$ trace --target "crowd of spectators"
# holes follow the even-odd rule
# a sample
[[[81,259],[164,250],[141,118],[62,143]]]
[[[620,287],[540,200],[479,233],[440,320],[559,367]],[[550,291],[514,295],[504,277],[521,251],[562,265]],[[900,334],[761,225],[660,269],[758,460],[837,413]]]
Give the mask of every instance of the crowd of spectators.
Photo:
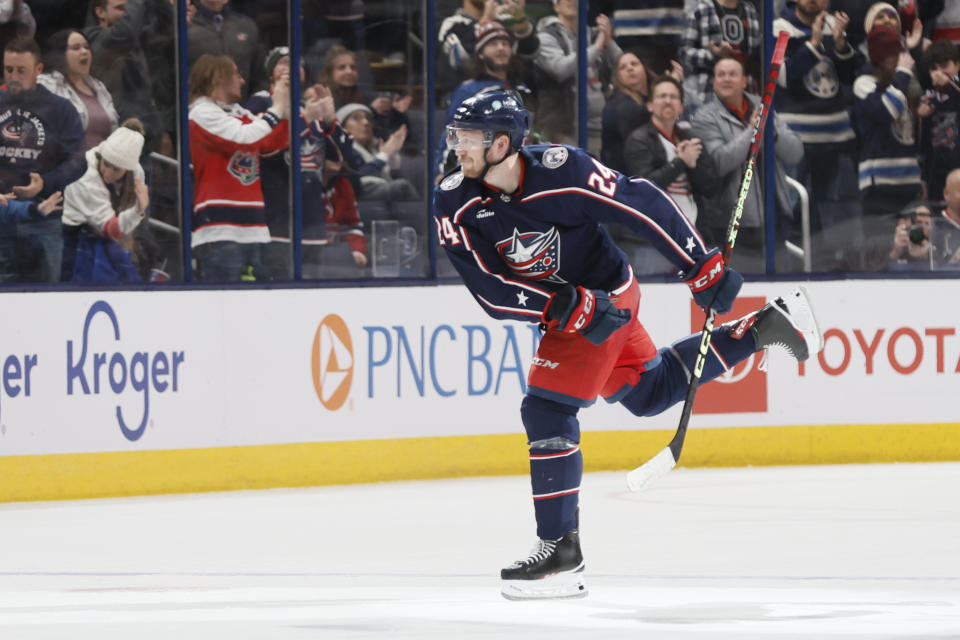
[[[441,139],[427,165],[424,97],[435,101],[437,130],[464,99],[494,88],[516,91],[534,115],[529,142],[579,144],[578,61],[586,59],[586,147],[611,169],[650,180],[668,192],[711,243],[719,241],[734,203],[762,86],[762,0],[596,0],[587,7],[586,49],[580,52],[578,0],[444,0],[436,1],[435,93],[427,96],[421,4],[375,0],[304,0],[299,105],[290,105],[291,57],[286,38],[286,3],[275,0],[188,0],[186,17],[193,211],[179,212],[176,175],[178,106],[175,56],[177,0],[0,0],[0,46],[5,60],[0,119],[0,282],[163,279],[172,256],[162,254],[155,233],[190,227],[195,278],[214,281],[285,280],[294,277],[294,238],[301,238],[303,277],[368,277],[383,238],[367,240],[377,219],[413,224],[426,239],[429,186],[456,162]],[[960,106],[960,3],[937,0],[775,0],[774,32],[790,34],[770,127],[774,132],[774,176],[755,180],[747,197],[735,261],[744,272],[764,271],[773,251],[778,269],[796,270],[800,264],[784,246],[802,245],[799,185],[807,194],[814,271],[951,268],[960,205],[960,150],[956,144]],[[290,118],[300,118],[301,217],[291,213]],[[762,188],[774,184],[775,215],[769,215]]]
[[[747,198],[735,260],[744,271],[765,271],[772,250],[778,270],[800,270],[796,247],[809,251],[814,271],[888,270],[894,235],[903,243],[901,213],[913,201],[923,201],[934,214],[945,209],[945,176],[960,164],[957,135],[960,100],[960,4],[938,0],[775,0],[774,33],[788,32],[789,44],[775,100],[773,176],[775,215],[769,215],[759,181],[755,181]],[[587,148],[612,169],[652,180],[672,194],[710,242],[720,240],[735,201],[761,89],[763,1],[757,0],[609,0],[589,3],[587,61]],[[579,142],[575,77],[577,2],[554,0],[549,9],[538,3],[467,0],[441,23],[438,34],[438,77],[443,78],[442,105],[450,114],[463,99],[494,86],[517,90],[534,113],[530,142],[569,144]],[[528,61],[514,77],[492,74],[493,54],[482,49],[494,32],[504,45],[503,59]],[[804,247],[801,202],[807,202],[812,240]],[[535,24],[523,40],[509,26]],[[480,83],[470,70],[484,64]],[[765,227],[770,219],[777,224],[772,234]],[[767,247],[768,236],[776,239],[776,247]]]

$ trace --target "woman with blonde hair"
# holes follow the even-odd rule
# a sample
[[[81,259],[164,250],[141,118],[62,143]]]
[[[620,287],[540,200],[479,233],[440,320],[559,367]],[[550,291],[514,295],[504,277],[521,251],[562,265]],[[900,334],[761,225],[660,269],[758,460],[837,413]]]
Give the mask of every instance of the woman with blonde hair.
[[[86,152],[87,170],[81,178],[65,188],[62,218],[64,241],[61,281],[115,280],[124,281],[140,279],[130,257],[131,235],[144,218],[149,202],[149,195],[140,161],[144,143],[144,126],[138,119],[132,118],[127,120],[104,141]]]

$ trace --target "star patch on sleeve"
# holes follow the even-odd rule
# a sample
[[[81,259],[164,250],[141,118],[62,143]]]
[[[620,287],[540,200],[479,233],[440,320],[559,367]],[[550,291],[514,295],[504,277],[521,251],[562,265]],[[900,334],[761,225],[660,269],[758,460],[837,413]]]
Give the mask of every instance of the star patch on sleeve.
[[[519,291],[517,294],[518,298],[518,305],[526,307],[526,305],[528,298],[524,293],[523,291]]]

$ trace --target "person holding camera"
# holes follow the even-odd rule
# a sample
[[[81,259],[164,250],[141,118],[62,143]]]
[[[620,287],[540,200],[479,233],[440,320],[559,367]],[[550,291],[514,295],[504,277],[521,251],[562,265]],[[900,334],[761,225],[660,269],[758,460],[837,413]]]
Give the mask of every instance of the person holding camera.
[[[894,233],[893,246],[890,252],[890,259],[892,264],[903,265],[914,263],[925,263],[929,261],[931,245],[929,240],[933,217],[931,209],[925,203],[907,206],[901,213]]]

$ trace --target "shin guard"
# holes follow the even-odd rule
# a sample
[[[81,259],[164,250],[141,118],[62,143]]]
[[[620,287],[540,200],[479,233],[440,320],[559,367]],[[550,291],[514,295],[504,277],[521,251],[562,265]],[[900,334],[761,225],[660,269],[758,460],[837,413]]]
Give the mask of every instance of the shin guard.
[[[547,540],[556,540],[572,529],[576,528],[576,514],[583,463],[579,447],[579,424],[576,416],[578,408],[535,396],[525,396],[521,408],[521,415],[530,446],[530,470],[538,537]]]
[[[545,540],[557,540],[577,526],[576,515],[583,465],[581,452],[577,444],[569,443],[569,448],[541,447],[536,443],[532,443],[530,450],[530,470],[538,537]]]

